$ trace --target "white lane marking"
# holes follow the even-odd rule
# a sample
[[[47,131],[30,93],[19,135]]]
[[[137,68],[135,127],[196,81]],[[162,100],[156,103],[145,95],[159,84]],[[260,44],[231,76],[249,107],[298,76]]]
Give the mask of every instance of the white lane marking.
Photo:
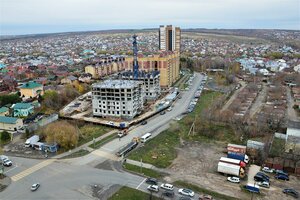
[[[4,171],[4,173],[8,173],[8,172],[13,170],[18,167],[16,163],[16,165],[14,167],[6,171]]]
[[[99,148],[107,151],[113,152],[114,150],[107,148],[103,147]]]
[[[145,182],[147,178],[146,178],[135,188],[137,189]]]

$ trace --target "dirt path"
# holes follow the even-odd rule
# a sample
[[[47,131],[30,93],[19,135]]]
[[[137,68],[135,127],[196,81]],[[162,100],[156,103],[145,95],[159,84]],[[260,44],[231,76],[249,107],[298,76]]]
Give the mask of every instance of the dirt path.
[[[298,116],[296,112],[293,108],[293,102],[294,102],[293,98],[291,94],[291,91],[289,87],[286,87],[287,95],[287,101],[288,105],[287,112],[288,119],[292,121],[298,121],[298,122],[300,121],[300,117]]]
[[[267,88],[266,84],[262,84],[262,89],[259,93],[258,96],[255,101],[252,105],[249,111],[250,115],[250,118],[253,118],[254,115],[261,110],[262,106],[265,103],[263,102],[266,96]]]
[[[243,81],[241,81],[240,84],[242,85],[239,89],[234,92],[234,93],[226,103],[223,107],[221,111],[221,112],[225,111],[236,98],[238,94],[247,84]]]

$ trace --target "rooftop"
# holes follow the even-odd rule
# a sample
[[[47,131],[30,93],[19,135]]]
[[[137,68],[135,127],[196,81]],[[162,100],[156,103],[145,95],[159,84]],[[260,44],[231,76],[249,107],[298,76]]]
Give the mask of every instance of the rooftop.
[[[34,106],[30,103],[17,103],[12,107],[15,109],[27,109],[32,107]]]
[[[8,111],[9,109],[5,107],[1,107],[0,109],[0,113],[3,113]]]
[[[152,78],[157,76],[161,73],[159,71],[155,70],[150,72],[143,71],[139,71],[138,76],[138,78]],[[122,76],[130,77],[131,75],[133,78],[133,71],[126,71],[122,73]]]
[[[20,88],[27,89],[34,89],[32,88],[42,87],[42,85],[33,81],[29,81],[31,82],[28,82],[24,84],[21,86],[20,87]]]
[[[121,88],[126,88],[130,89],[138,85],[139,83],[138,81],[128,80],[105,80],[105,81],[93,84],[93,87],[102,88],[112,88],[116,89]]]
[[[18,119],[18,118],[11,117],[1,116],[0,117],[0,123],[13,124],[15,124]]]

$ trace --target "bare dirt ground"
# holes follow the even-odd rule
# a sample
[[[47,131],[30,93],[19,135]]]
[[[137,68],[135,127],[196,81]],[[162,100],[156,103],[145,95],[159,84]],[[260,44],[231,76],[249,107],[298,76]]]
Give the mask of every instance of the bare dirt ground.
[[[247,185],[247,177],[244,181],[243,179],[240,184],[234,184],[226,181],[227,178],[217,172],[217,165],[218,161],[222,156],[226,156],[226,154],[222,152],[226,145],[221,143],[206,143],[194,142],[185,144],[182,148],[178,149],[178,155],[169,168],[170,172],[170,176],[164,178],[166,181],[171,182],[178,180],[182,180],[207,189],[230,196],[235,197],[241,199],[251,199],[251,195],[246,192],[241,190],[240,185]],[[291,176],[289,182],[283,182],[276,180],[272,178],[271,183],[271,189],[262,189],[264,195],[254,195],[253,199],[293,199],[292,197],[288,197],[282,194],[282,189],[290,187],[300,191],[300,181],[295,177]]]

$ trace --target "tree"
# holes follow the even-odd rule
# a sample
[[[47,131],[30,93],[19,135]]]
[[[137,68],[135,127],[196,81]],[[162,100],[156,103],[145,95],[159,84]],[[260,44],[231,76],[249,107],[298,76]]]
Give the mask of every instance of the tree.
[[[79,135],[77,130],[76,127],[66,121],[58,121],[50,124],[44,129],[43,134],[46,138],[46,142],[49,143],[58,143],[64,150],[68,150],[74,148],[77,144]]]
[[[6,132],[8,131],[3,131],[1,134],[1,141],[4,142],[5,142],[11,139],[10,133]]]
[[[1,107],[7,104],[13,104],[21,101],[21,100],[18,94],[10,94],[8,95],[0,95],[0,107]]]

